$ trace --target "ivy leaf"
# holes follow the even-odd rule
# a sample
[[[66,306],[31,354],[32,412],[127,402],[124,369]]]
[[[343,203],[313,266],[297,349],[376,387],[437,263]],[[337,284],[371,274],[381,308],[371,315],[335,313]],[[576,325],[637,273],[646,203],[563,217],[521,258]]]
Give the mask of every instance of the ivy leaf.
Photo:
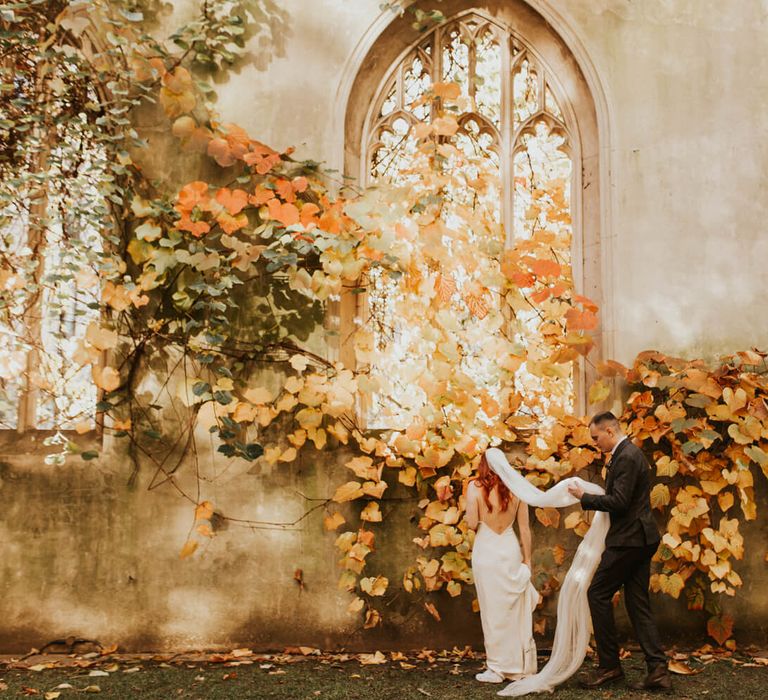
[[[707,623],[707,632],[721,647],[732,636],[734,620],[729,614],[725,613],[718,616],[710,617]]]

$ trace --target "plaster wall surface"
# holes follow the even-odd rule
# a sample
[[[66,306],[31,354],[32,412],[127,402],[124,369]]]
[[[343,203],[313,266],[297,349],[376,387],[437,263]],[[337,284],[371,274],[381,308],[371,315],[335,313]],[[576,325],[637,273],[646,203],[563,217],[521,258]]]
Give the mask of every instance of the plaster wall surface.
[[[40,443],[6,435],[0,449],[0,486],[5,504],[0,524],[0,593],[5,613],[0,648],[21,651],[73,633],[135,649],[259,647],[306,644],[328,648],[412,648],[480,643],[479,619],[469,612],[470,596],[441,600],[442,626],[413,610],[419,603],[400,595],[384,627],[363,637],[358,619],[345,611],[352,596],[338,589],[334,535],[323,531],[321,508],[293,525],[276,528],[266,523],[291,523],[316,502],[305,498],[327,498],[345,478],[344,452],[303,454],[297,463],[274,470],[229,463],[203,450],[198,458],[206,475],[221,477],[199,495],[225,507],[227,515],[264,522],[257,529],[223,526],[201,556],[181,561],[177,555],[193,523],[193,508],[168,487],[147,491],[151,474],[143,470],[134,486],[129,486],[130,459],[115,449],[93,464],[50,467],[43,464]],[[606,214],[601,243],[605,352],[625,363],[646,347],[695,358],[768,344],[768,309],[763,301],[767,278],[768,238],[762,234],[768,210],[768,114],[763,107],[768,89],[768,8],[758,0],[719,3],[712,0],[530,0],[576,50],[589,60],[590,85],[601,92],[600,141]],[[384,27],[378,0],[284,0],[278,4],[282,18],[275,45],[256,43],[253,60],[216,86],[221,120],[241,124],[255,137],[278,148],[297,146],[297,155],[342,167],[345,95],[374,27]],[[730,609],[751,622],[738,632],[763,644],[768,633],[768,606],[759,589],[765,582],[766,487],[758,481],[758,522],[746,527],[747,559],[738,566],[745,583]],[[385,517],[398,525],[381,529],[375,567],[397,585],[404,566],[415,558],[414,502],[388,503]],[[660,601],[665,629],[671,634],[702,623],[686,613],[683,602]],[[168,27],[190,10],[189,0],[178,0]],[[179,471],[179,482],[189,487],[195,465],[186,462]],[[536,530],[539,546],[552,535]],[[293,578],[302,569],[303,590]]]
[[[764,1],[716,2],[712,0],[531,0],[530,5],[548,19],[578,56],[591,63],[593,90],[603,92],[600,143],[608,191],[601,193],[609,215],[602,236],[605,353],[627,363],[641,350],[653,348],[674,354],[711,357],[753,346],[768,347],[768,307],[761,302],[768,278],[764,261],[768,252],[768,238],[763,233],[768,212],[768,113],[764,108],[768,85],[768,7]],[[286,0],[279,4],[285,18],[273,46],[259,45],[260,58],[219,85],[217,107],[223,120],[236,122],[275,148],[296,146],[298,155],[324,162],[328,167],[343,168],[344,111],[349,84],[368,46],[393,15],[380,11],[378,0]],[[191,1],[178,0],[179,12]],[[466,7],[484,7],[482,0]]]

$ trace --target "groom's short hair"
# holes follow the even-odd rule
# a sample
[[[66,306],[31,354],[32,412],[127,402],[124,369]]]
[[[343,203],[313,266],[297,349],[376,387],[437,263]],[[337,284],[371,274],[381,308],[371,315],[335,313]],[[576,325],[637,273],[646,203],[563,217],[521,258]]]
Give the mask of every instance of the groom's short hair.
[[[594,425],[598,428],[602,428],[609,424],[617,428],[619,427],[619,422],[615,415],[610,411],[595,414],[591,419],[589,425]]]

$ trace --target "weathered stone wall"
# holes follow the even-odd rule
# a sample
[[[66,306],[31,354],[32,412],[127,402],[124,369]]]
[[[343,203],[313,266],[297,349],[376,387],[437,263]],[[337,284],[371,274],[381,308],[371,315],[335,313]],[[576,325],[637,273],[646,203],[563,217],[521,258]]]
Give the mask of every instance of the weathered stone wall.
[[[134,486],[129,486],[130,459],[115,454],[96,463],[73,463],[60,467],[46,466],[30,442],[5,441],[0,448],[0,489],[4,504],[0,533],[3,553],[0,580],[4,614],[0,637],[0,651],[23,651],[72,634],[134,650],[250,647],[270,650],[298,644],[334,649],[449,647],[482,644],[478,616],[471,612],[472,591],[454,600],[443,591],[434,598],[444,620],[439,624],[423,612],[421,595],[404,593],[398,584],[404,568],[423,552],[413,543],[419,511],[412,491],[392,481],[382,505],[386,525],[376,527],[376,552],[369,557],[369,572],[387,575],[398,594],[386,608],[384,626],[372,631],[361,631],[361,618],[345,611],[352,596],[337,589],[339,555],[322,523],[323,507],[301,517],[345,479],[344,451],[322,454],[308,449],[291,465],[266,469],[258,465],[214,463],[212,454],[202,450],[197,463],[204,480],[201,498],[209,498],[231,517],[262,521],[256,528],[214,522],[216,537],[190,559],[179,560],[179,550],[193,524],[193,507],[167,485],[148,492],[152,471],[144,466]],[[765,596],[768,489],[764,480],[758,483],[759,521],[744,526],[746,558],[736,566],[745,583],[735,599],[723,602],[737,620],[737,639],[764,644],[768,639],[768,602]],[[701,637],[706,617],[687,611],[683,602],[654,596],[664,637],[670,643]],[[569,531],[545,529],[534,523],[534,548],[542,551],[558,542],[572,552],[578,540]],[[186,463],[177,474],[179,487],[192,490],[194,464]],[[343,511],[353,526],[357,523],[353,506]],[[551,635],[554,607],[551,602],[546,609]],[[302,569],[303,590],[294,579],[295,569]],[[628,629],[622,607],[618,619]],[[218,473],[216,485],[206,481]],[[270,523],[292,523],[281,528]]]
[[[480,644],[479,619],[469,611],[471,596],[439,598],[442,625],[422,613],[420,598],[401,593],[389,607],[383,628],[362,634],[358,617],[345,612],[351,596],[337,588],[335,536],[322,530],[322,507],[290,527],[267,525],[295,521],[346,480],[343,452],[304,451],[296,463],[272,468],[227,461],[201,446],[197,464],[187,460],[177,471],[178,484],[194,493],[194,470],[205,476],[201,493],[232,517],[265,522],[257,528],[222,525],[209,545],[189,560],[177,556],[193,523],[193,507],[167,484],[148,492],[153,472],[145,463],[131,486],[132,461],[116,447],[95,462],[45,466],[41,441],[6,433],[0,445],[0,563],[0,591],[3,613],[0,650],[19,651],[71,633],[135,649],[254,646],[262,649],[302,643],[329,648],[405,648]],[[768,16],[760,0],[724,3],[711,0],[560,0],[530,0],[575,51],[588,58],[604,98],[600,139],[605,172],[603,262],[605,353],[625,362],[647,347],[692,357],[768,345],[767,308],[762,302],[768,241],[761,233],[768,206],[763,181],[768,168],[764,99],[768,86]],[[298,146],[298,155],[342,166],[345,91],[372,27],[381,26],[379,0],[282,0],[285,23],[274,46],[253,47],[259,58],[217,86],[221,120],[237,122],[274,147]],[[745,527],[747,555],[738,568],[745,585],[730,605],[738,620],[738,637],[764,643],[768,637],[768,600],[759,592],[765,585],[768,495],[764,479],[756,485],[759,521]],[[383,505],[387,527],[378,528],[377,552],[370,560],[371,571],[385,573],[396,586],[404,566],[416,557],[413,495],[393,484]],[[668,640],[702,632],[703,618],[686,613],[683,602],[656,599]],[[538,546],[564,534],[535,530]],[[293,580],[298,568],[303,571],[304,590]],[[178,0],[177,15],[187,11],[188,0]]]

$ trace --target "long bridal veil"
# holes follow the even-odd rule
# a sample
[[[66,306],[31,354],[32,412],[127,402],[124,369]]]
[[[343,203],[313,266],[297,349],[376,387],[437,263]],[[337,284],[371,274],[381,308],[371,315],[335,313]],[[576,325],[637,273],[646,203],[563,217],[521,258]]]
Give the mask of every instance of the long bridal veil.
[[[574,558],[560,589],[557,610],[557,620],[551,656],[547,664],[536,674],[511,683],[497,694],[503,696],[522,696],[530,693],[551,691],[574,674],[582,664],[589,643],[591,624],[587,596],[587,591],[605,547],[605,538],[610,522],[608,513],[597,511],[588,531],[577,548]],[[560,482],[546,492],[535,487],[510,465],[502,451],[496,448],[486,450],[486,458],[491,468],[503,481],[513,494],[531,506],[564,508],[579,502],[567,490],[570,484],[577,483],[587,492],[595,494],[605,493],[601,487],[573,476]]]

